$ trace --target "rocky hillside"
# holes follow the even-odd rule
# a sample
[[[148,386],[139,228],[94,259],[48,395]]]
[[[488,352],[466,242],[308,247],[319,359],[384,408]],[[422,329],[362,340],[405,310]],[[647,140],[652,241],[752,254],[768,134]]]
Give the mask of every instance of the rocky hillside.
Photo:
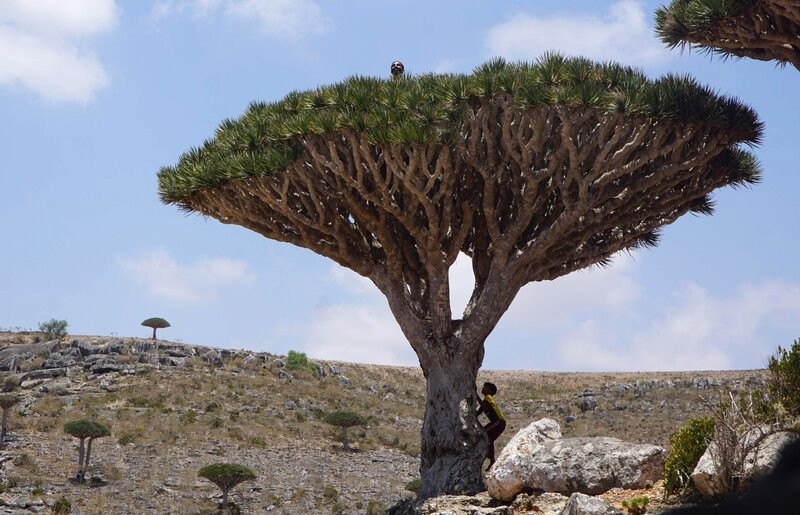
[[[147,339],[71,336],[60,341],[36,342],[37,334],[0,333],[0,372],[3,390],[18,393],[23,400],[9,411],[10,440],[0,455],[1,497],[7,513],[49,512],[51,505],[63,497],[71,503],[73,513],[90,514],[129,513],[212,513],[220,495],[216,486],[196,476],[200,467],[217,462],[236,462],[250,467],[259,477],[236,488],[230,496],[247,513],[377,513],[411,495],[404,486],[418,475],[419,434],[424,406],[424,382],[419,369],[320,361],[296,370],[288,370],[286,357],[271,354],[217,349]],[[564,436],[611,436],[632,442],[668,445],[668,436],[689,419],[707,413],[723,389],[735,389],[764,382],[764,371],[649,373],[550,373],[519,371],[484,371],[478,381],[494,381],[500,389],[496,397],[509,418],[509,427],[498,443],[501,448],[517,430],[545,416],[559,421]],[[93,417],[111,426],[112,436],[95,441],[86,486],[71,483],[77,464],[76,440],[62,432],[65,421]],[[350,432],[356,452],[345,452],[337,442],[339,430],[323,423],[324,414],[342,408],[367,416],[368,426]],[[623,492],[611,501],[621,501],[627,494]]]

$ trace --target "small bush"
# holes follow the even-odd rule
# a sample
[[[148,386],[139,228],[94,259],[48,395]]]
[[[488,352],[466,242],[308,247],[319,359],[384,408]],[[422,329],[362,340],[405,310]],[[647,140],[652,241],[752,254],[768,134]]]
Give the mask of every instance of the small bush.
[[[291,371],[308,370],[315,374],[317,373],[317,368],[310,362],[309,362],[306,354],[301,352],[290,350],[287,355],[285,365],[286,369]]]
[[[14,458],[12,461],[15,466],[20,467],[31,468],[29,469],[35,468],[35,464],[33,460],[30,455],[26,453],[22,453]]]
[[[422,482],[420,478],[417,478],[410,481],[405,485],[405,489],[414,493],[417,493],[422,487]]]
[[[330,485],[325,485],[323,492],[323,497],[331,501],[335,502],[339,500],[340,495],[338,491],[334,486]]]
[[[636,497],[629,500],[622,500],[622,507],[626,510],[629,515],[643,515],[646,513],[647,507],[650,501],[649,497],[645,496],[640,497]]]
[[[366,509],[366,515],[382,515],[387,512],[385,505],[379,501],[373,499],[368,502]]]
[[[664,487],[667,494],[673,494],[682,490],[690,484],[690,476],[700,458],[705,451],[714,433],[715,422],[713,418],[706,417],[692,419],[684,426],[670,436],[669,441],[671,448],[664,465]]]
[[[127,445],[135,442],[139,436],[136,432],[129,431],[125,432],[119,437],[118,442],[121,445]]]
[[[252,447],[265,448],[267,447],[267,442],[264,438],[256,436],[249,439],[249,443]]]
[[[768,388],[771,395],[780,403],[791,417],[800,417],[800,339],[793,341],[791,348],[787,350],[779,346],[776,355],[770,357],[768,364],[769,375]]]
[[[65,497],[63,496],[56,501],[55,501],[51,507],[51,512],[55,514],[70,514],[72,509],[70,501]]]
[[[60,339],[66,337],[67,333],[66,328],[69,326],[66,320],[51,319],[45,322],[39,323],[39,331],[43,333],[45,340],[51,340]]]
[[[197,411],[193,409],[190,409],[180,415],[180,420],[185,423],[196,423],[198,415]]]

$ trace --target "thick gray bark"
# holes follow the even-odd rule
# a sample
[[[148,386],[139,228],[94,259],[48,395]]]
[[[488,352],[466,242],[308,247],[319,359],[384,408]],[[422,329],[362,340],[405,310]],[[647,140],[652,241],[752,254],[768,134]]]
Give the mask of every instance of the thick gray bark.
[[[2,427],[0,435],[0,448],[4,447],[5,443],[5,440],[7,432],[7,423],[9,407],[2,410]]]
[[[90,459],[92,444],[94,438],[90,437],[88,440],[87,448],[86,451],[86,455],[83,467],[83,477],[85,477],[86,472],[88,468],[88,464]]]
[[[349,445],[348,432],[348,428],[344,426],[340,429],[342,429],[342,437],[343,449],[348,450],[350,449]]]
[[[430,350],[428,362],[422,363],[427,382],[427,402],[421,437],[422,442],[420,471],[423,485],[419,495],[421,499],[447,494],[473,494],[485,489],[481,475],[481,465],[485,459],[486,445],[485,433],[476,416],[478,402],[476,388],[477,373],[482,360],[482,351],[450,353],[446,346]]]
[[[76,475],[76,480],[79,482],[83,482],[85,478],[85,438],[79,438],[79,454],[78,471]]]

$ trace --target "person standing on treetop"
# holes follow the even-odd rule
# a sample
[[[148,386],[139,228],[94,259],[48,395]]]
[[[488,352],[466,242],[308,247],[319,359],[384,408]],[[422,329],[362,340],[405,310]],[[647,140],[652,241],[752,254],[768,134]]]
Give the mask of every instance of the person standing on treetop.
[[[490,462],[486,470],[488,471],[495,462],[495,452],[494,443],[506,428],[506,422],[504,414],[497,405],[493,398],[497,391],[497,387],[493,383],[485,382],[481,390],[484,397],[480,402],[480,406],[476,414],[477,415],[484,413],[489,420],[489,423],[483,426],[488,438],[487,456]]]

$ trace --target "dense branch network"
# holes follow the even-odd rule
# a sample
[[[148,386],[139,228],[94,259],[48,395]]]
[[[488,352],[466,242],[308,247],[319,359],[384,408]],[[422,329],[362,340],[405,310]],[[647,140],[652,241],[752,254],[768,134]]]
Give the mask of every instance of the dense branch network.
[[[623,249],[655,243],[655,230],[689,211],[708,212],[708,193],[721,186],[754,180],[731,146],[737,136],[719,127],[600,112],[579,107],[549,106],[527,110],[516,108],[509,95],[501,95],[475,105],[461,128],[462,137],[454,144],[373,145],[355,130],[344,129],[332,134],[305,136],[299,142],[306,151],[282,173],[231,181],[200,191],[184,201],[190,208],[226,222],[245,226],[267,237],[308,248],[370,278],[385,293],[401,326],[413,342],[424,341],[430,333],[443,339],[457,325],[482,341],[525,283],[554,278],[598,262]],[[476,285],[463,320],[451,320],[447,271],[461,250],[473,258]]]
[[[656,28],[663,41],[671,46],[684,45],[695,45],[729,56],[747,57],[764,61],[776,60],[781,63],[790,63],[800,71],[800,2],[796,0],[740,0],[729,2],[715,2],[708,0],[673,0],[672,4],[658,11],[656,17]]]

